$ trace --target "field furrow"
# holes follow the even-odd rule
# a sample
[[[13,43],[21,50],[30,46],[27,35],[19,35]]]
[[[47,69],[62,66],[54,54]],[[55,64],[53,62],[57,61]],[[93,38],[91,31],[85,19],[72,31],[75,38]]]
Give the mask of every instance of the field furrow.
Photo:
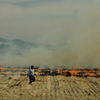
[[[29,78],[25,76],[21,76],[15,79],[9,79],[5,76],[6,77],[1,78],[0,83],[0,100],[100,100],[100,79],[98,78],[91,78],[93,77],[87,78],[82,78],[76,77],[70,76],[72,77],[67,77],[59,75],[57,76],[35,76],[37,80],[30,85],[29,84]],[[8,83],[10,84],[7,84]]]

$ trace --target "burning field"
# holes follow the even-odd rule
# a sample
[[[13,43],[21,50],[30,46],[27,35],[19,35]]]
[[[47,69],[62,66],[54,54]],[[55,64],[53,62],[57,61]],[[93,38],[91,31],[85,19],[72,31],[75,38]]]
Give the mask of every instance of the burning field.
[[[26,75],[13,77],[9,77],[6,75],[0,75],[0,100],[100,100],[100,78],[98,77],[83,77],[67,76],[68,77],[61,75],[57,75],[51,76],[52,75],[47,75],[39,76],[41,75],[35,76],[36,80],[32,85],[27,84],[29,83],[28,76]]]

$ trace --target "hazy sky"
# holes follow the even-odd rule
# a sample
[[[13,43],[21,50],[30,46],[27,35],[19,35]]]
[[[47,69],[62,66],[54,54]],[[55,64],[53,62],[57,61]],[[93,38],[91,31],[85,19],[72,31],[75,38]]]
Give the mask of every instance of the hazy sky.
[[[0,0],[0,37],[7,39],[21,39],[29,42],[33,42],[41,44],[49,44],[53,46],[54,48],[49,52],[54,52],[49,54],[47,50],[47,52],[50,56],[46,57],[46,60],[48,57],[48,64],[52,63],[52,65],[56,58],[60,64],[58,65],[66,65],[70,62],[79,65],[84,63],[88,65],[96,65],[94,66],[100,65],[100,36],[100,0]],[[39,49],[35,51],[41,50],[38,52],[42,51],[39,57],[43,55],[45,50],[39,48]],[[49,59],[53,59],[53,61],[49,61]]]
[[[79,32],[83,29],[94,25],[90,25],[92,20],[94,19],[89,19],[96,16],[94,15],[97,14],[99,12],[99,8],[100,0],[0,0],[0,37],[12,39],[14,39],[16,38],[25,40],[33,42],[47,42],[47,43],[51,42],[51,40],[55,42],[61,40],[63,41],[63,37],[65,40],[67,36],[71,34],[71,35],[75,34]],[[95,24],[97,23],[92,23]]]

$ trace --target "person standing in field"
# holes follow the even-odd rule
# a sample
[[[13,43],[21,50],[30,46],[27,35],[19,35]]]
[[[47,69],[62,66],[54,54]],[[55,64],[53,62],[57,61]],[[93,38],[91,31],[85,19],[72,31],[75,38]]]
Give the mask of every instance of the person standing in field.
[[[35,81],[34,72],[34,67],[33,64],[29,70],[28,74],[29,78],[29,84],[33,84],[31,83]]]

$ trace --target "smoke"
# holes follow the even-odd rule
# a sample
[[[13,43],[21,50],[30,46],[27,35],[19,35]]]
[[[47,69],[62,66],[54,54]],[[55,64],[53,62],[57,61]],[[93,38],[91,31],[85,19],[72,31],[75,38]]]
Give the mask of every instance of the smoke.
[[[100,11],[97,10],[97,8],[93,8],[91,11],[91,9],[87,11],[83,14],[77,10],[74,10],[71,16],[71,18],[67,17],[66,20],[64,19],[57,20],[49,24],[52,26],[47,29],[49,30],[45,30],[46,33],[42,35],[36,41],[37,43],[41,43],[42,44],[36,47],[27,47],[27,49],[19,48],[18,46],[12,45],[10,49],[5,53],[4,54],[0,54],[0,63],[1,65],[10,66],[16,66],[20,67],[29,66],[33,65],[38,66],[41,68],[47,68],[45,67],[54,68],[61,68],[59,67],[68,68],[90,68],[94,67],[96,68],[100,67],[100,24]],[[46,46],[47,44],[51,47]]]

